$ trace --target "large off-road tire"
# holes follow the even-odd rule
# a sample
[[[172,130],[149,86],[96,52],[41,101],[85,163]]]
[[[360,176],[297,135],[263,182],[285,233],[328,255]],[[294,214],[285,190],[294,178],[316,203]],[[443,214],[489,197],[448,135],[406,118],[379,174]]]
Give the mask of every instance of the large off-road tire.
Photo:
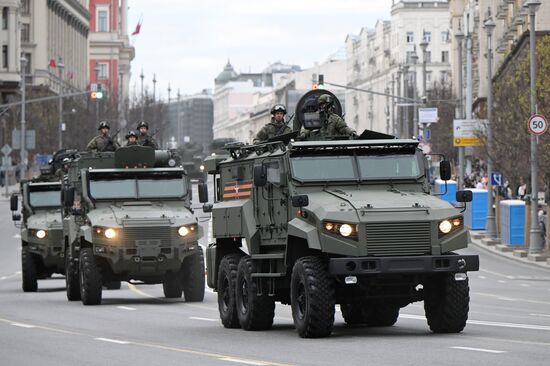
[[[238,264],[242,255],[235,253],[225,255],[222,259],[219,266],[217,287],[218,293],[218,307],[221,321],[225,328],[239,328],[240,325],[237,313],[236,298],[236,292],[237,272]]]
[[[163,288],[164,294],[166,298],[181,298],[183,291],[183,275],[181,267],[178,271],[174,272],[170,271],[165,274],[163,284]]]
[[[100,269],[96,261],[92,248],[84,248],[80,250],[79,263],[79,267],[80,287],[81,299],[84,305],[100,305],[102,298],[102,277]]]
[[[80,283],[78,265],[70,256],[69,250],[66,248],[65,255],[65,273],[66,289],[67,299],[70,301],[76,301],[81,300],[80,287]]]
[[[264,293],[258,296],[258,289],[257,284],[252,277],[252,273],[257,272],[257,268],[255,263],[248,255],[240,259],[237,272],[236,295],[236,304],[238,317],[241,328],[247,330],[265,330],[271,328],[274,318],[275,302],[273,298]]]
[[[38,288],[38,284],[37,281],[38,277],[37,270],[37,265],[36,260],[33,253],[28,250],[28,247],[24,246],[21,253],[22,267],[22,288],[24,292],[36,292]]]
[[[341,304],[340,309],[345,322],[349,325],[366,325],[367,321],[365,312],[362,304],[358,303],[351,303],[347,304]]]
[[[335,290],[334,279],[330,277],[326,263],[320,258],[312,256],[299,258],[295,263],[292,271],[291,284],[291,304],[294,324],[300,336],[304,338],[313,338],[330,336],[334,322],[335,302]]]
[[[365,319],[368,326],[373,327],[382,327],[393,326],[396,322],[399,316],[400,307],[396,305],[380,303],[381,304],[374,304],[366,309]]]
[[[183,273],[183,291],[186,302],[202,302],[204,298],[205,286],[205,273],[203,249],[199,248],[197,252],[184,258],[182,269]]]
[[[456,281],[453,274],[430,279],[424,286],[425,297],[424,302],[425,313],[429,327],[435,333],[459,333],[464,329],[468,317],[469,305],[469,288],[468,279]]]
[[[104,284],[106,285],[104,285],[107,290],[117,290],[121,289],[121,281],[109,281]]]

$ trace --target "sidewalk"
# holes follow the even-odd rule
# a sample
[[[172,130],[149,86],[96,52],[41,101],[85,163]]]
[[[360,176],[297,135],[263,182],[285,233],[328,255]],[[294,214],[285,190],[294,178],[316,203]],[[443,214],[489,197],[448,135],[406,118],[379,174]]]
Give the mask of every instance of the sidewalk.
[[[20,189],[19,183],[16,184],[8,186],[8,194],[7,198],[5,194],[6,192],[6,187],[4,186],[0,186],[0,200],[5,201],[9,201],[10,197],[12,193],[19,193],[19,189]]]
[[[547,252],[543,253],[547,256],[533,256],[528,254],[528,250],[522,246],[516,248],[502,244],[501,245],[499,239],[485,239],[485,232],[477,230],[470,230],[470,242],[477,247],[509,259],[550,270],[550,253]]]

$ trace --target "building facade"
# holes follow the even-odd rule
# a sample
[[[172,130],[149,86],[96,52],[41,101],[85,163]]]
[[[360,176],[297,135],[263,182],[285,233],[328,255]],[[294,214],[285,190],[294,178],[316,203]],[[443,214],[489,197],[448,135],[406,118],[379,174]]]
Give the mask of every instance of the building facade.
[[[18,32],[19,28],[18,24],[20,11],[19,7],[20,5],[18,0],[0,0],[0,10],[2,10],[2,26],[0,29],[0,41],[2,49],[2,61],[0,65],[0,103],[5,103],[12,99],[19,88],[20,74],[20,45]]]

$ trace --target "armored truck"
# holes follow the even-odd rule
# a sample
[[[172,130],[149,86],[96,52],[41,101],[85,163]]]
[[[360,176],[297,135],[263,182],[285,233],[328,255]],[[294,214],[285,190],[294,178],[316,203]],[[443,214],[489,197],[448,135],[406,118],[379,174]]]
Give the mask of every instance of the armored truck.
[[[423,301],[429,328],[435,333],[458,333],[465,327],[469,309],[469,288],[467,272],[479,270],[478,256],[458,254],[457,250],[467,248],[468,236],[460,210],[429,192],[428,163],[416,140],[396,139],[385,134],[363,134],[368,139],[274,142],[251,146],[234,144],[228,157],[215,156],[206,160],[206,168],[214,177],[214,204],[204,204],[203,209],[212,213],[214,242],[206,249],[207,285],[217,291],[220,318],[224,327],[251,330],[269,329],[273,324],[275,303],[290,304],[295,327],[300,337],[324,337],[330,335],[334,323],[335,305],[339,304],[345,322],[350,325],[391,326],[397,321],[400,309],[415,301]],[[450,163],[441,161],[441,179],[450,179]],[[471,201],[471,191],[458,191],[457,202]],[[207,187],[201,183],[199,190],[201,202],[207,202]]]
[[[191,188],[189,178],[173,151],[156,151],[149,147],[131,146],[118,149],[115,153],[82,153],[80,158],[71,163],[66,182],[63,187],[63,237],[67,270],[66,283],[68,300],[81,300],[86,305],[100,304],[102,299],[102,284],[114,287],[122,281],[140,284],[163,284],[164,294],[167,298],[178,298],[184,295],[186,301],[202,301],[204,296],[204,264],[203,251],[197,241],[203,233],[190,208]]]
[[[21,232],[22,288],[24,292],[36,292],[38,288],[38,279],[50,278],[53,273],[65,274],[62,234],[61,207],[61,183],[55,180],[53,176],[48,174],[31,180],[21,180],[20,185],[20,190],[22,205],[21,214],[16,213],[18,209],[18,195],[12,195],[10,203],[13,221],[20,224]]]

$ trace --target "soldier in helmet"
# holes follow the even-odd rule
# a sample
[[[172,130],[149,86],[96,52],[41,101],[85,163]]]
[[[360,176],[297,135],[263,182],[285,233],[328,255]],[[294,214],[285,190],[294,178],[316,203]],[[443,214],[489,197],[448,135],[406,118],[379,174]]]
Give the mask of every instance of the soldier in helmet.
[[[68,173],[69,163],[70,163],[70,159],[66,157],[62,161],[62,166],[56,170],[55,175],[59,180],[63,180],[64,176],[64,175]]]
[[[137,129],[139,133],[137,140],[138,140],[138,144],[142,146],[148,146],[154,148],[155,150],[158,149],[158,145],[153,137],[148,133],[149,127],[148,123],[144,121],[142,121],[137,125]]]
[[[292,129],[285,124],[284,118],[287,112],[285,106],[281,104],[276,104],[271,110],[271,121],[262,128],[257,134],[253,141],[254,145],[268,140],[269,138],[285,134],[292,132]]]
[[[334,97],[328,94],[322,94],[317,100],[318,111],[319,111],[322,123],[322,127],[319,129],[305,132],[303,136],[307,139],[313,140],[316,139],[321,139],[333,136],[356,136],[356,131],[347,126],[342,117],[334,113]]]
[[[138,137],[137,133],[134,131],[129,131],[126,135],[126,139],[127,141],[126,146],[138,145],[138,140],[137,142]]]
[[[113,140],[113,138],[109,135],[110,125],[105,121],[101,121],[98,127],[99,132],[100,131],[99,135],[95,137],[88,143],[87,147],[87,151],[104,152],[114,152],[119,146],[117,142]]]

